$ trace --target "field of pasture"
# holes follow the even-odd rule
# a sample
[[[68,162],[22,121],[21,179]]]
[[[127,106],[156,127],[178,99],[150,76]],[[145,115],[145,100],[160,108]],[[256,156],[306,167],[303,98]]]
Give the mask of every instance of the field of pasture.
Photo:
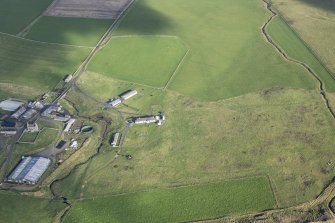
[[[66,44],[74,45],[89,46],[93,47],[107,30],[114,20],[108,19],[96,19],[78,18],[74,18],[54,17],[44,16],[36,23],[25,37],[31,39],[46,42]]]
[[[335,20],[335,2],[332,0],[325,0],[321,1],[317,0],[300,0],[296,1],[284,0],[272,0],[274,8],[278,10],[290,26],[294,28],[294,29],[309,47],[334,75],[335,71],[335,47],[333,43],[335,36],[334,22]]]
[[[109,44],[97,54],[89,65],[88,70],[92,71],[123,80],[157,87],[164,87],[173,75],[188,50],[187,48],[181,40],[175,37],[138,36],[131,37],[126,36],[124,37],[112,38]]]
[[[104,197],[92,199],[86,199],[82,201],[75,201],[69,215],[67,215],[64,222],[126,222],[144,222],[183,222],[192,220],[213,218],[214,217],[253,211],[257,211],[274,208],[275,204],[269,183],[267,178],[262,177],[213,183],[209,184],[188,186],[176,188],[156,189],[143,192],[139,192],[122,195]]]
[[[170,35],[177,36],[189,46],[190,51],[179,71],[168,88],[186,95],[212,101],[236,96],[247,93],[258,91],[268,87],[277,86],[311,89],[315,87],[315,82],[303,69],[287,62],[275,51],[273,47],[265,42],[260,29],[270,15],[264,8],[262,1],[254,0],[246,2],[242,0],[232,1],[215,0],[211,2],[187,0],[182,1],[144,0],[137,2],[121,23],[114,36],[135,35]],[[159,63],[162,57],[157,57],[154,63]],[[117,78],[116,74],[111,72],[112,77]],[[160,51],[163,58],[165,51]],[[112,39],[110,45],[114,44]]]
[[[51,201],[47,199],[25,196],[11,192],[0,191],[0,209],[1,221],[9,223],[13,223],[17,222],[28,223],[34,222],[39,223],[52,223],[56,214],[66,207],[63,203]]]
[[[10,92],[13,91],[20,94],[21,90],[15,91],[15,89],[19,89],[23,86],[23,90],[26,89],[36,89],[36,92],[33,90],[29,90],[38,94],[38,93],[49,90],[56,86],[58,82],[68,74],[74,72],[80,64],[86,57],[90,50],[89,48],[84,48],[60,46],[39,43],[17,38],[3,34],[0,34],[0,70],[1,68],[0,82],[5,84]]]
[[[22,0],[2,0],[0,3],[0,32],[13,34],[17,34],[27,26],[46,9],[52,2],[52,0],[28,0],[30,1]]]
[[[75,152],[42,182],[40,194],[47,195],[49,186],[56,195],[67,197],[72,205],[70,210],[64,217],[64,222],[180,222],[257,212],[264,210],[292,206],[313,200],[334,177],[335,169],[329,163],[335,162],[334,142],[335,128],[334,121],[319,94],[317,81],[302,67],[283,58],[262,34],[262,28],[270,16],[262,0],[213,0],[209,1],[193,0],[138,0],[119,24],[112,37],[94,56],[87,68],[60,103],[72,113],[87,118],[94,128],[94,133],[86,138],[83,147]],[[64,76],[75,71],[113,20],[102,20],[78,18],[60,18],[44,16],[29,31],[25,39],[0,33],[0,98],[22,94],[36,96],[55,87]],[[314,49],[320,47],[311,40],[311,47],[301,40],[299,28],[307,29],[300,19],[292,20],[276,17],[272,21],[267,30],[276,43],[292,58],[308,64],[324,82],[330,100],[335,103],[333,75],[323,66],[331,64],[329,58],[334,54]],[[22,154],[30,154],[52,144],[58,133],[57,127],[41,123],[46,128],[34,139],[34,135],[24,135],[21,142],[16,145],[11,166],[16,164]],[[37,221],[49,222],[64,205],[23,197],[21,203],[35,210],[30,212],[29,216],[36,212]],[[141,115],[156,114],[160,111],[166,112],[166,121],[162,126],[150,125],[136,125],[126,131],[123,119]],[[135,89],[139,93],[115,109],[106,110],[103,103],[129,89]],[[0,24],[0,30],[15,34],[27,25],[19,19],[12,18],[14,27]],[[112,133],[117,131],[127,136],[121,148],[113,149],[109,144]],[[32,7],[26,20],[33,19],[45,6],[34,0],[41,8]],[[11,201],[9,208],[0,206],[0,215],[9,219],[10,205],[16,206],[16,201]],[[293,12],[281,7],[290,4],[283,0],[273,0],[280,11]],[[6,0],[5,5],[9,11],[15,8]],[[7,193],[0,193],[6,203],[9,198]],[[64,43],[78,46],[64,46],[52,43]],[[293,24],[299,35],[288,26]],[[132,160],[125,159],[126,154],[132,155]],[[0,19],[7,16],[0,10]],[[310,6],[314,4],[315,0],[308,0]],[[14,219],[22,217],[22,210]],[[315,55],[326,55],[319,60]],[[21,143],[35,140],[33,144]],[[299,0],[295,7],[305,0]]]
[[[268,29],[269,33],[273,39],[287,54],[291,58],[295,60],[301,61],[311,67],[323,81],[325,83],[325,87],[328,92],[335,92],[335,76],[327,70],[321,62],[317,59],[313,53],[301,40],[296,34],[285,22],[281,17],[276,17],[271,23]]]

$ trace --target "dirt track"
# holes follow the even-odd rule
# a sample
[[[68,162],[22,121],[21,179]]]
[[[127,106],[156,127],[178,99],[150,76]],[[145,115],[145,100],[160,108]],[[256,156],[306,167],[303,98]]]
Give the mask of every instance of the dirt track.
[[[116,19],[120,14],[129,4],[132,0],[58,0],[45,14],[49,16],[68,17],[89,18],[106,19]]]

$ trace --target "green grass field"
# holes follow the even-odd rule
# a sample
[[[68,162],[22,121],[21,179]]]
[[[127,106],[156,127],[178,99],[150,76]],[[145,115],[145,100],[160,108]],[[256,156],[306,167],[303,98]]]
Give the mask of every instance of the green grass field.
[[[130,100],[127,104],[140,114],[148,114],[164,111],[167,116],[167,122],[159,128],[154,125],[135,126],[131,128],[125,141],[123,154],[133,154],[134,160],[128,161],[123,158],[114,160],[115,151],[107,151],[96,157],[91,161],[77,169],[71,176],[62,182],[57,183],[56,190],[60,193],[75,198],[82,198],[115,194],[148,189],[210,182],[219,179],[229,179],[259,175],[268,175],[273,183],[279,207],[293,205],[313,199],[322,189],[332,177],[333,171],[328,165],[329,160],[335,160],[332,151],[335,145],[332,139],[335,132],[335,128],[332,120],[317,92],[294,89],[271,88],[258,93],[253,93],[218,102],[202,102],[168,91],[164,93],[156,92],[151,99],[151,103],[138,103],[141,97],[148,98],[148,94],[139,95]],[[94,82],[99,86],[110,85],[110,92],[115,92],[121,84],[114,80],[107,82],[104,76],[100,79],[95,75],[83,75],[79,81],[80,85]],[[97,98],[108,96],[106,87],[88,87],[84,90]],[[133,86],[134,89],[141,89],[141,86]]]
[[[23,88],[36,89],[37,92],[45,91],[55,87],[60,80],[65,77],[66,74],[74,72],[90,51],[88,48],[82,48],[58,46],[46,44],[42,44],[16,38],[0,34],[0,67],[1,71],[0,82],[11,85],[16,86],[17,90],[21,88],[17,86],[23,86]],[[19,91],[15,93],[21,93]]]
[[[95,46],[98,41],[107,30],[114,20],[96,19],[78,18],[74,18],[54,17],[44,16],[33,26],[29,33],[25,37],[29,39],[37,40],[47,42],[67,44],[75,45],[90,46]]]
[[[215,100],[232,97],[274,86],[282,86],[311,89],[315,87],[315,81],[302,69],[293,64],[288,63],[268,44],[263,39],[260,29],[269,15],[258,0],[245,1],[241,0],[233,1],[227,1],[215,0],[210,2],[187,0],[181,1],[143,0],[138,2],[122,21],[114,35],[174,35],[179,37],[189,45],[191,50],[183,65],[171,84],[170,89],[175,90],[183,94],[207,100]],[[157,57],[153,63],[161,63],[161,58]],[[108,57],[116,57],[113,51]]]
[[[176,69],[187,51],[187,47],[177,38],[171,37],[160,37],[148,36],[144,37],[139,36],[135,37],[125,37],[113,38],[108,45],[97,54],[89,65],[88,70],[99,73],[119,79],[148,85],[156,87],[164,87]]]
[[[20,142],[33,143],[34,143],[39,133],[40,132],[28,133],[30,132],[25,132],[20,139]]]
[[[0,210],[1,222],[12,223],[29,223],[33,222],[40,223],[52,223],[54,218],[58,212],[65,208],[65,205],[60,202],[54,202],[47,199],[38,198],[26,196],[21,195],[10,192],[0,191]]]
[[[281,48],[284,49],[288,56],[294,59],[305,63],[313,69],[324,82],[327,90],[333,92],[335,91],[335,76],[332,76],[319,61],[311,52],[306,46],[285,22],[280,17],[276,17],[271,23],[268,29],[269,33],[276,43],[278,43]]]
[[[0,0],[0,32],[8,33],[12,34],[16,34],[25,28],[31,22],[38,16],[51,4],[52,0],[31,0],[27,1],[23,0]]]
[[[272,2],[274,7],[278,10],[287,21],[296,31],[322,61],[331,71],[333,73],[335,73],[335,45],[332,43],[335,38],[335,31],[334,27],[335,15],[334,16],[335,8],[335,1],[331,0],[325,0],[321,1],[317,0],[301,0],[297,1],[285,0],[273,0]]]
[[[251,179],[236,180],[224,182],[167,189],[157,189],[145,192],[137,192],[137,193],[101,198],[89,199],[82,201],[75,201],[69,215],[65,218],[65,222],[144,222],[184,222],[192,220],[212,218],[233,214],[258,211],[274,208],[275,204],[267,178],[253,178]]]

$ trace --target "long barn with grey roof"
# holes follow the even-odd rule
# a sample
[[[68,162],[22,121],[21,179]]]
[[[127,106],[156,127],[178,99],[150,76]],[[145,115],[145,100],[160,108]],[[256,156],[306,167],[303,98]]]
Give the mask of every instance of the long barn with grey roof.
[[[36,184],[40,178],[47,169],[51,162],[50,159],[49,159],[42,157],[35,157],[30,156],[26,157],[23,157],[20,163],[19,164],[12,172],[9,176],[7,180],[10,182]]]

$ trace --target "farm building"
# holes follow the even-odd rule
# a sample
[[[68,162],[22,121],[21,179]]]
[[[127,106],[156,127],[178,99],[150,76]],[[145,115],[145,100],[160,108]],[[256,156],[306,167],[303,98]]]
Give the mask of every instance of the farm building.
[[[22,114],[26,112],[27,109],[24,107],[20,107],[22,108],[19,108],[16,112],[11,115],[11,118],[15,119],[19,119]]]
[[[0,134],[9,135],[14,135],[18,132],[14,129],[2,129],[0,132]]]
[[[8,99],[10,100],[5,100],[1,102],[0,103],[0,107],[2,110],[11,111],[12,111],[12,112],[16,110],[24,104],[23,102],[12,100]]]
[[[58,112],[62,109],[58,106],[54,105],[51,105],[45,109],[42,113],[41,115],[47,117],[53,118],[55,116],[52,114]]]
[[[26,126],[26,131],[32,133],[40,131],[39,130],[37,123],[30,123],[28,122]]]
[[[118,105],[122,103],[121,99],[117,98],[115,99],[113,99],[108,102],[108,104],[112,106],[112,107],[116,107]]]
[[[70,115],[62,114],[57,114],[54,118],[55,121],[66,122],[70,120],[71,118],[71,116]]]
[[[75,123],[76,119],[70,119],[67,123],[64,129],[64,132],[67,132],[65,133],[69,132],[73,124]]]
[[[38,101],[32,101],[34,102],[29,102],[28,105],[29,108],[33,108],[37,110],[42,110],[44,108],[44,104],[42,102]]]
[[[165,117],[164,113],[160,112],[158,115],[146,116],[135,118],[134,121],[135,124],[145,124],[156,123],[158,125],[162,125],[163,121],[165,121]]]
[[[37,110],[30,108],[32,109],[28,109],[21,117],[26,120],[28,120],[38,113]]]
[[[66,143],[66,141],[62,140],[56,145],[57,150],[58,149],[63,149],[65,147]]]
[[[5,119],[5,120],[1,122],[1,127],[8,127],[12,128],[16,126],[16,122],[10,119]]]
[[[134,120],[134,123],[137,124],[143,124],[156,123],[157,121],[156,116],[147,116],[145,117],[139,117]]]
[[[136,95],[137,95],[138,92],[135,90],[130,90],[126,92],[125,92],[120,95],[120,97],[122,100],[126,100]]]
[[[113,138],[111,143],[112,147],[116,147],[118,144],[120,136],[120,132],[119,134],[118,132],[114,134],[113,137]]]
[[[64,82],[68,83],[69,82],[72,80],[73,76],[72,75],[68,75],[64,78]]]
[[[24,183],[32,184],[36,184],[42,175],[47,169],[51,161],[49,159],[41,157],[35,157],[29,156],[27,157],[22,157],[22,159],[18,166],[15,168],[9,176],[8,179],[9,182]]]

